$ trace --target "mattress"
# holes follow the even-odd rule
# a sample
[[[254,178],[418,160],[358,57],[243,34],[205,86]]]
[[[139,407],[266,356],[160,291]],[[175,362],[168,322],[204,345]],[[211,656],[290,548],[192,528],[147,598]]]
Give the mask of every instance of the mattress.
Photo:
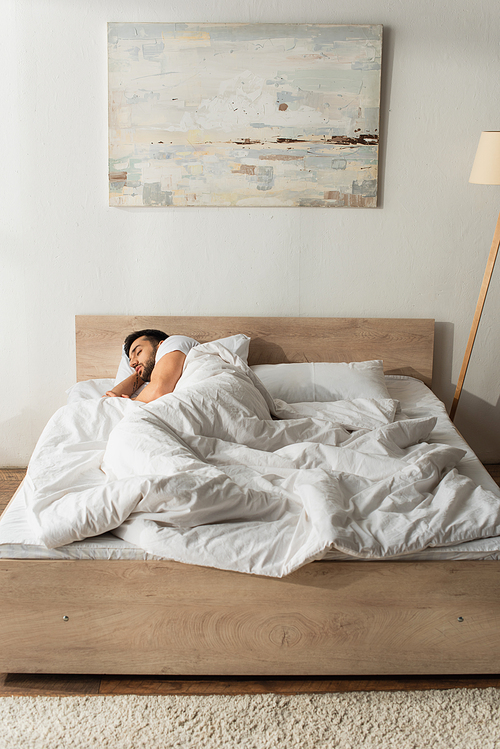
[[[24,481],[0,520],[0,558],[35,559],[153,560],[160,558],[110,533],[90,538],[53,549],[46,549],[27,520],[26,506],[29,501],[29,491]],[[442,402],[420,381],[410,377],[386,376],[386,382],[391,398],[400,402],[400,412],[396,418],[418,418],[432,415],[438,418],[429,442],[444,443],[463,449],[467,453],[458,465],[459,472],[495,494],[500,499],[500,491],[496,484],[452,424]],[[495,560],[500,557],[500,537],[494,537],[443,547],[434,547],[404,556],[403,560]],[[335,551],[329,551],[323,559],[352,561],[354,557]]]

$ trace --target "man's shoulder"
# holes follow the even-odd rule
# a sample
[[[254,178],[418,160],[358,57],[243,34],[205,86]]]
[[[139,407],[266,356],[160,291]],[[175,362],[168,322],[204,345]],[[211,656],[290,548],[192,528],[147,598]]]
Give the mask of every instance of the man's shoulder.
[[[180,335],[173,335],[170,336],[158,346],[156,354],[156,363],[163,356],[174,351],[180,351],[186,355],[194,346],[199,345],[199,342],[192,338]]]

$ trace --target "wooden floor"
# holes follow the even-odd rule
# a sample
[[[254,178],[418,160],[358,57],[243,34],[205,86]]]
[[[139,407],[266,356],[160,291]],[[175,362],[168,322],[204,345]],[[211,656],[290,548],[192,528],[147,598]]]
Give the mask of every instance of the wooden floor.
[[[15,492],[25,475],[27,469],[0,469],[0,516],[2,513]]]
[[[427,690],[435,689],[500,687],[500,677],[482,676],[441,677],[437,675],[430,677],[340,677],[329,679],[322,677],[293,678],[204,677],[195,679],[187,677],[160,677],[128,676],[24,674],[0,674],[0,696],[15,695],[45,696],[94,695],[226,695],[274,693],[288,695],[311,693],[323,693],[365,691]],[[0,515],[26,473],[24,469],[0,469]],[[496,482],[500,485],[500,465],[486,466]]]

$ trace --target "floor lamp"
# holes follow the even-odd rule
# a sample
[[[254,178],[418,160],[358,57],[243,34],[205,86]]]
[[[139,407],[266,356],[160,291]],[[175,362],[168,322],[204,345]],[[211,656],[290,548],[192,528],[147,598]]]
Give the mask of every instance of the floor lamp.
[[[461,393],[484,304],[494,267],[500,243],[500,213],[499,215],[481,288],[465,353],[456,389],[450,412],[450,419],[454,419],[455,414]],[[479,184],[500,184],[500,131],[482,132],[470,177],[469,182]]]

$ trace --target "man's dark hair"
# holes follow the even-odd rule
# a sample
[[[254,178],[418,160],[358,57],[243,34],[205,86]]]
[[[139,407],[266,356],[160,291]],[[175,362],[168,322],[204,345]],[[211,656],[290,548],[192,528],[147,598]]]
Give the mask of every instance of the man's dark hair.
[[[144,329],[146,330],[135,331],[127,336],[124,342],[124,350],[128,358],[129,356],[130,349],[135,340],[141,337],[146,337],[150,342],[158,344],[169,337],[167,334],[159,330],[151,329]]]

